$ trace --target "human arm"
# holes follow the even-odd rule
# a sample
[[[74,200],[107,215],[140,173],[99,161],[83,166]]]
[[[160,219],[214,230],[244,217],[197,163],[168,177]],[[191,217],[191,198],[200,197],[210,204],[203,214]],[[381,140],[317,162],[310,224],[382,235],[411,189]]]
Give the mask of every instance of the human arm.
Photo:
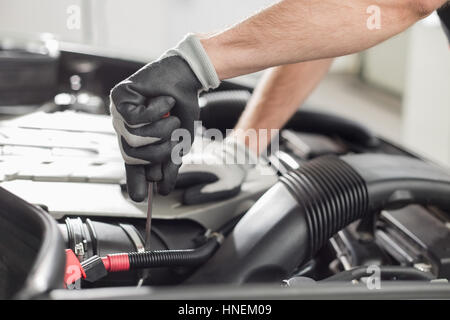
[[[401,32],[419,20],[425,17],[444,4],[447,0],[401,0],[397,1],[385,0],[374,1],[370,0],[283,0],[240,23],[220,33],[204,37],[201,41],[213,64],[220,79],[226,79],[280,65],[325,58],[335,57],[357,52],[373,46]],[[366,9],[375,4],[379,9],[381,21],[381,28],[369,30],[367,23],[370,16]]]
[[[182,201],[186,204],[193,204],[219,200],[231,197],[239,193],[248,171],[253,167],[249,164],[225,161],[226,156],[232,153],[246,152],[253,159],[265,149],[272,138],[271,133],[276,132],[270,129],[280,129],[297,110],[314,89],[327,72],[333,59],[326,59],[299,63],[272,68],[266,72],[258,84],[251,98],[231,135],[222,143],[213,143],[200,153],[195,150],[187,156],[180,170],[179,178],[177,183],[179,187],[185,188]],[[249,137],[256,137],[255,141],[249,141]],[[238,159],[239,155],[235,153],[232,157]],[[250,129],[256,134],[248,134]],[[214,161],[202,161],[207,159]]]
[[[271,129],[281,129],[316,87],[327,72],[332,61],[332,58],[312,61],[275,67],[266,72],[260,81],[236,126],[233,134],[240,140],[244,140],[254,153],[258,154],[266,148],[272,137],[270,134]],[[245,132],[250,129],[255,129],[258,136],[259,129],[267,129],[268,135],[267,139],[258,137],[258,141],[263,145],[249,144],[244,138]]]
[[[160,181],[160,192],[166,194],[173,188],[179,167],[168,159],[174,144],[166,140],[171,135],[165,129],[159,132],[156,128],[158,121],[153,121],[153,116],[158,116],[161,109],[170,109],[172,114],[180,120],[181,127],[192,133],[193,120],[197,119],[199,111],[196,99],[197,90],[205,90],[216,87],[220,80],[264,69],[275,66],[343,55],[368,48],[402,31],[443,4],[445,0],[408,0],[398,1],[380,0],[375,4],[380,8],[382,25],[380,29],[369,30],[366,25],[368,17],[367,8],[373,4],[371,0],[349,0],[344,3],[338,0],[283,0],[273,6],[229,29],[216,35],[204,37],[199,41],[192,38],[187,42],[182,40],[180,49],[187,48],[186,54],[179,55],[190,66],[188,72],[182,72],[169,60],[178,61],[172,57],[151,63],[114,88],[112,92],[112,111],[121,145],[124,158],[127,163],[127,178],[130,194],[137,201],[143,200],[146,193],[146,185],[148,181]],[[175,100],[168,99],[165,107],[157,107],[154,100],[159,97],[169,97]],[[166,145],[163,152],[159,151],[161,142]],[[187,86],[173,85],[181,82]],[[136,130],[135,125],[145,128]],[[155,71],[156,67],[160,68],[160,73]],[[202,78],[212,80],[204,82]]]

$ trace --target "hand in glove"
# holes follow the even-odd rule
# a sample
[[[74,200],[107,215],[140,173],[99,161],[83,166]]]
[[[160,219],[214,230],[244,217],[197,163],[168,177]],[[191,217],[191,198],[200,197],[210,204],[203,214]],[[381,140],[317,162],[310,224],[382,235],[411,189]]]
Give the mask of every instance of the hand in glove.
[[[255,166],[257,159],[255,155],[242,144],[232,139],[228,138],[221,142],[210,142],[206,147],[198,149],[195,143],[190,153],[183,158],[183,164],[180,169],[177,181],[177,188],[184,188],[186,189],[183,195],[183,203],[189,205],[221,200],[227,199],[237,195],[240,191],[249,169]]]
[[[179,166],[172,161],[171,153],[177,142],[171,140],[171,135],[174,130],[181,127],[187,130],[190,134],[192,144],[194,133],[194,121],[198,119],[199,115],[198,95],[200,91],[217,87],[220,83],[214,68],[200,42],[194,35],[188,35],[177,47],[168,51],[158,60],[145,66],[125,80],[116,85],[111,92],[111,112],[114,128],[118,136],[120,148],[125,162],[128,192],[133,201],[143,201],[147,194],[149,182],[159,181],[158,191],[162,194],[168,194],[173,188],[175,184]]]

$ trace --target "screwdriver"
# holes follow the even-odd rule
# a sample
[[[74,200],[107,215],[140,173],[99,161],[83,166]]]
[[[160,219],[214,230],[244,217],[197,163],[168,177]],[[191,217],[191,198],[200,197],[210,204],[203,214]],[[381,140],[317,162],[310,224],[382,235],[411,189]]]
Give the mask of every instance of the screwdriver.
[[[145,240],[144,247],[146,251],[150,251],[151,226],[152,218],[152,211],[154,191],[156,182],[149,182],[148,186],[147,215],[145,234]],[[169,111],[168,113],[164,114],[162,118],[166,118],[170,116],[170,115]]]
[[[149,182],[148,187],[147,213],[146,224],[145,229],[144,250],[146,251],[150,251],[151,228],[152,222],[153,197],[154,196],[155,182]],[[148,278],[150,274],[148,269],[145,269],[141,271],[140,278],[138,282],[137,287],[141,287],[146,279]]]
[[[148,186],[147,209],[147,214],[145,232],[144,247],[145,251],[150,251],[151,233],[152,217],[153,203],[154,191],[156,188],[156,182],[149,182]],[[148,278],[149,274],[149,270],[143,270],[141,278],[138,283],[138,287],[142,286],[143,282]],[[166,118],[170,116],[170,113],[168,113],[163,116],[163,118]]]
[[[147,211],[147,215],[145,233],[145,240],[144,245],[145,251],[150,251],[150,244],[151,232],[152,214],[153,204],[154,188],[155,182],[150,182],[148,186],[148,192]]]

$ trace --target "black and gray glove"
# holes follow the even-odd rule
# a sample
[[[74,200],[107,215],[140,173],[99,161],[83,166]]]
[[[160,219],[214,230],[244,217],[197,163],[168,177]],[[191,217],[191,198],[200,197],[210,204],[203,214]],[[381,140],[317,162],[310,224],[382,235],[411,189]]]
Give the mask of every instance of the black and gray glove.
[[[171,158],[171,153],[177,142],[170,139],[173,131],[180,127],[186,129],[190,135],[192,144],[194,136],[194,122],[199,116],[198,93],[218,86],[220,82],[213,66],[197,37],[193,35],[188,35],[179,43],[177,47],[168,51],[156,61],[146,65],[128,78],[116,85],[111,92],[111,103],[110,107],[114,128],[118,136],[120,148],[125,162],[128,193],[133,201],[143,201],[147,194],[149,182],[159,181],[158,191],[162,194],[168,194],[174,187],[180,163],[174,163]]]
[[[183,195],[183,203],[188,205],[197,204],[227,199],[237,195],[240,191],[249,170],[257,164],[257,157],[246,148],[246,146],[233,139],[228,138],[221,142],[211,142],[205,146],[203,141],[203,147],[199,148],[196,142],[189,154],[183,158],[183,163],[179,171],[176,188],[185,188]]]

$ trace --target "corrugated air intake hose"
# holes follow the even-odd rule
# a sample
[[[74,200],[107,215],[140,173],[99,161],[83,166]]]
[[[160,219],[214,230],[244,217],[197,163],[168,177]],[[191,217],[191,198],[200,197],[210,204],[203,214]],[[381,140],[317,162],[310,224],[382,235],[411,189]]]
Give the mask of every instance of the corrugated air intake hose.
[[[285,174],[278,183],[268,190],[242,218],[214,256],[189,279],[188,283],[235,283],[276,281],[288,276],[298,267],[315,255],[331,236],[354,221],[382,209],[400,207],[413,203],[450,208],[450,174],[437,167],[417,159],[399,156],[372,154],[363,155],[329,156],[318,158],[303,165],[297,170]]]

